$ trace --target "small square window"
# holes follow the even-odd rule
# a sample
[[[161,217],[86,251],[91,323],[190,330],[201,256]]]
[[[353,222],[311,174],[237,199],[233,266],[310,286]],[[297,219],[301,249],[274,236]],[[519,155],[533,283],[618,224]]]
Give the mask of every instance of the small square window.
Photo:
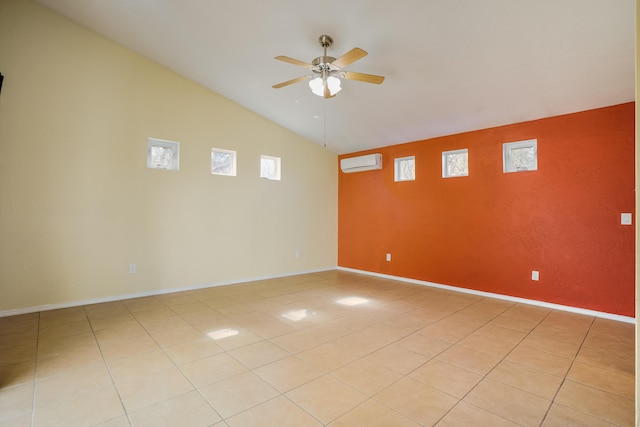
[[[281,180],[281,160],[279,157],[275,157],[263,155],[261,155],[260,164],[260,177],[272,180]]]
[[[236,152],[231,150],[226,150],[222,149],[212,148],[211,155],[211,174],[217,175],[236,176]]]
[[[516,172],[538,170],[537,155],[537,140],[535,139],[522,141],[512,142],[503,144],[503,170],[505,173],[510,172]]]
[[[147,146],[148,150],[147,157],[147,167],[150,168],[172,170],[179,170],[179,142],[168,141],[151,138],[148,138],[148,142]]]
[[[415,180],[415,157],[413,156],[408,157],[398,158],[394,159],[394,176],[396,182],[403,181],[408,181]]]
[[[447,151],[442,153],[442,174],[443,178],[468,176],[468,149]]]

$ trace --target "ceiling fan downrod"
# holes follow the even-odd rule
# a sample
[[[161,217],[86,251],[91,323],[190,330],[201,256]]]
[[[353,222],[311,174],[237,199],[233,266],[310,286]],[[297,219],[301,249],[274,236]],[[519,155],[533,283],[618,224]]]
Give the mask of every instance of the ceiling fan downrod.
[[[327,48],[333,44],[333,38],[327,35],[321,35],[318,40],[320,44],[324,50],[323,56],[317,57],[312,61],[312,65],[317,66],[322,70],[330,71],[331,69],[330,65],[336,58],[327,55]]]

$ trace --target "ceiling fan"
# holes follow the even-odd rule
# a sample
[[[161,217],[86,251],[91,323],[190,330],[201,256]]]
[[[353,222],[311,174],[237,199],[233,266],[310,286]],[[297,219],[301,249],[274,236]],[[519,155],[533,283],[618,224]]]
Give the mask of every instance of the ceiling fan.
[[[305,80],[309,80],[309,86],[314,94],[328,98],[334,97],[341,88],[341,79],[354,80],[368,83],[381,84],[384,80],[383,76],[348,71],[344,71],[343,68],[367,55],[367,52],[359,48],[354,48],[337,59],[327,55],[327,48],[333,44],[333,39],[327,35],[321,35],[318,40],[324,51],[323,56],[318,57],[313,60],[311,64],[285,56],[278,56],[274,58],[279,60],[303,67],[311,71],[313,74],[300,77],[274,85],[273,88],[281,88]]]

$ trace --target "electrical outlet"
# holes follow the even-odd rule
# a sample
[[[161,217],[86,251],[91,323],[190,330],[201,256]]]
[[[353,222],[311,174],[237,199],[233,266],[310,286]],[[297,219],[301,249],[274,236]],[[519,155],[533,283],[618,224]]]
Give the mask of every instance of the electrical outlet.
[[[129,274],[135,274],[137,271],[137,265],[135,264],[129,264],[129,268],[128,270]]]
[[[296,258],[300,258],[301,256],[301,250],[297,249],[295,254]]]
[[[392,254],[388,253],[386,255],[386,261],[389,262],[391,261],[391,255]]]
[[[533,270],[531,275],[531,279],[534,281],[539,281],[539,271]]]

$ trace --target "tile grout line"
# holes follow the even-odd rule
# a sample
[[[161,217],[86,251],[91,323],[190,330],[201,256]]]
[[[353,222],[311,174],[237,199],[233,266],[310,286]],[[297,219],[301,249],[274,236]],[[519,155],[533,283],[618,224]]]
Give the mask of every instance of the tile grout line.
[[[169,355],[167,355],[172,362],[181,373],[185,377],[198,393],[201,398],[207,403],[220,419],[223,422],[228,425],[227,420],[233,417],[251,409],[262,404],[275,399],[279,396],[274,397],[244,410],[231,416],[224,418],[215,408],[206,398],[202,393],[199,387],[196,386]],[[234,357],[226,348],[219,346],[222,351],[223,352],[218,354],[226,354],[234,359],[247,368],[250,372],[254,371],[248,367],[242,362]],[[231,318],[225,314],[220,312],[219,311],[196,298],[200,303],[206,306],[215,311],[230,321],[235,323],[235,320]],[[202,332],[201,330],[188,320],[183,317],[182,314],[176,312],[169,306],[168,306],[171,310],[175,312],[180,318],[196,329],[200,332]],[[224,378],[207,385],[203,386],[204,387],[223,381],[228,378]],[[163,347],[156,342],[162,350],[166,354]],[[207,356],[200,359],[195,360],[201,360],[210,356]],[[242,346],[237,348],[247,347],[246,346]],[[272,386],[275,390],[279,391]],[[280,396],[283,396],[282,392]],[[190,361],[190,363],[194,361]],[[231,376],[230,378],[235,376]]]
[[[380,404],[406,418],[418,422],[374,398],[375,396],[407,377],[414,372],[454,346],[472,333],[478,330],[497,317],[509,309],[507,309],[492,318],[463,337],[452,343],[447,347],[434,355],[426,361],[405,374],[401,374],[402,376],[386,386],[371,396],[367,395],[367,399],[352,409],[350,411],[360,406],[370,400]],[[390,346],[427,327],[433,325],[454,315],[461,312],[487,298],[486,297],[467,305],[439,319],[433,321],[389,343],[381,348],[364,355],[350,363],[361,360],[370,355],[385,348]],[[435,389],[458,400],[459,401],[436,422],[438,422],[448,414],[462,399],[437,389]],[[331,375],[331,377],[350,387],[354,388],[340,379]],[[421,354],[409,349],[406,350],[417,354]],[[329,375],[338,369],[328,372]],[[408,312],[417,310],[415,309]],[[399,372],[393,371],[399,374]]]
[[[282,392],[269,383],[267,382],[271,387],[279,393],[279,395],[247,408],[226,418],[222,416],[202,394],[199,387],[196,386],[184,373],[174,360],[165,352],[164,348],[153,337],[145,327],[141,323],[141,325],[158,346],[163,353],[170,359],[172,363],[189,382],[203,399],[219,417],[223,421],[226,423],[226,420],[241,414],[263,404],[276,399],[279,397],[283,397],[298,407],[310,416],[317,420],[317,418],[298,405],[297,403],[292,401],[285,394],[285,392]],[[243,348],[261,342],[271,342],[270,339],[265,337],[254,331],[251,332],[260,336],[262,340],[237,347],[228,349],[220,346],[222,352],[218,354],[226,354],[244,366],[247,370],[260,378],[264,381],[259,375],[253,372],[254,370],[238,359],[230,351]],[[197,301],[203,304],[222,315],[223,317],[231,322],[236,322],[236,320],[229,316],[216,310],[216,309],[199,300]],[[173,310],[171,306],[166,306],[170,309],[183,320],[200,332],[202,331],[188,320],[184,318],[181,314]],[[223,378],[208,385],[212,385],[233,377]],[[261,311],[257,310],[248,313],[260,313]],[[247,329],[251,331],[251,328],[246,326],[241,326]],[[295,355],[283,349],[289,353],[290,357]],[[200,358],[195,360],[201,360],[207,357]],[[272,344],[277,346],[277,344],[273,343]],[[171,398],[164,400],[165,401],[171,399]],[[137,318],[135,319],[140,323]],[[318,421],[323,424],[319,419]],[[274,320],[278,320],[276,317]]]
[[[141,326],[162,352],[171,362],[178,371],[189,383],[193,387],[193,391],[197,391],[198,394],[207,404],[221,420],[225,420],[202,394],[200,390],[191,380],[174,360],[166,352],[164,348],[154,337],[150,332],[140,321],[135,315],[135,312],[131,312],[128,307],[125,306],[136,321]],[[187,320],[183,318],[181,314],[172,309],[172,307],[167,305],[160,299],[153,297],[172,311],[179,317],[190,325],[195,328],[196,327]],[[146,408],[172,399],[189,393],[192,391],[188,391],[179,395],[170,397],[166,399],[151,404],[138,409],[138,410]],[[125,409],[129,417],[129,412]]]
[[[491,353],[485,353],[472,347],[466,347],[460,343],[510,310],[522,304],[515,303],[487,320],[480,318],[482,324],[469,332],[464,332],[464,336],[451,343],[447,342],[447,347],[435,354],[430,356],[416,367],[410,370],[406,373],[401,373],[395,370],[401,377],[371,395],[362,392],[357,388],[347,383],[334,375],[340,369],[350,364],[363,359],[379,351],[392,346],[402,340],[430,326],[455,316],[457,314],[462,313],[483,301],[493,299],[485,297],[447,314],[443,317],[433,320],[419,319],[425,322],[424,325],[416,329],[411,322],[402,324],[398,321],[398,329],[400,337],[396,339],[394,334],[385,335],[385,337],[394,339],[388,342],[384,339],[379,342],[385,342],[383,346],[370,350],[365,354],[336,368],[331,368],[330,370],[320,369],[323,372],[320,377],[314,378],[287,391],[281,392],[263,379],[263,380],[273,388],[278,391],[278,395],[265,401],[244,409],[241,411],[226,418],[222,417],[209,401],[205,399],[199,388],[187,377],[178,364],[165,350],[165,349],[171,346],[162,347],[157,340],[128,307],[124,305],[128,312],[151,340],[158,346],[164,356],[168,357],[172,364],[192,386],[194,390],[198,391],[199,395],[218,416],[223,423],[232,418],[248,411],[258,406],[276,399],[282,396],[305,413],[322,424],[327,425],[334,422],[367,402],[372,401],[376,402],[407,419],[413,420],[413,418],[398,411],[375,399],[375,396],[402,380],[410,376],[414,372],[452,348],[459,345],[464,348],[484,354],[491,355]],[[294,390],[322,377],[326,376],[336,380],[342,384],[361,393],[366,396],[365,400],[356,405],[327,423],[321,421],[286,395],[289,391]],[[462,398],[451,395],[458,401],[435,422],[440,422],[444,419],[471,393],[475,390],[482,381],[489,379],[489,377],[510,355],[520,347],[527,338],[534,336],[540,338],[547,337],[542,329],[534,335],[534,333],[547,319],[551,319],[552,315],[557,310],[551,309],[527,331],[521,331],[526,333],[503,355],[496,354],[499,358],[498,362],[484,374],[483,374],[478,382],[466,392]],[[289,331],[285,333],[279,333],[273,336],[267,337],[271,334],[263,335],[253,330],[253,326],[246,326],[241,321],[238,325],[251,332],[257,335],[260,339],[259,341],[241,345],[237,347],[220,347],[221,352],[218,354],[225,354],[232,358],[246,368],[248,372],[252,373],[262,379],[259,375],[253,371],[259,367],[265,366],[280,359],[261,365],[255,368],[250,368],[243,362],[235,357],[231,352],[240,349],[259,343],[264,342],[280,347],[280,346],[271,340],[293,333],[308,331],[311,326],[306,326],[295,331]],[[589,326],[583,337],[574,355],[571,359],[568,368],[562,377],[556,375],[561,381],[543,416],[541,423],[548,419],[556,399],[566,381],[572,381],[567,378],[573,366],[578,363],[577,356],[584,347],[588,337],[594,330],[596,319],[592,317]],[[33,379],[34,386],[32,394],[31,417],[31,426],[35,426],[36,395],[38,394],[36,389],[37,375],[39,366],[38,359],[38,354],[41,344],[39,335],[42,325],[42,317],[40,311],[37,320],[35,356]],[[98,345],[103,362],[107,368],[112,384],[115,388],[128,421],[129,425],[133,425],[129,413],[124,405],[120,392],[113,376],[109,365],[106,360],[103,348],[98,340],[92,323],[88,315],[87,305],[83,305],[83,311],[88,322],[94,339]],[[310,350],[326,344],[333,343],[349,336],[356,336],[368,327],[361,327],[350,331],[349,333],[343,336],[337,337],[313,346],[302,351]],[[383,294],[379,292],[378,286],[367,295],[369,298],[376,298],[383,302],[393,302],[411,299],[411,295],[401,297],[388,300],[385,299]],[[160,298],[152,297],[170,310],[189,325],[197,330],[200,334],[204,334],[203,329],[197,327],[183,316],[188,312],[180,314],[171,306],[166,303]],[[231,313],[232,316],[242,316],[243,314],[258,313],[262,313],[271,317],[275,320],[279,320],[274,314],[280,305],[276,304],[275,306],[269,307],[267,311],[257,308],[247,313]],[[358,285],[352,288],[342,283],[338,285],[328,286],[323,287],[336,292],[340,292],[352,290],[366,292],[364,287]],[[348,315],[342,315],[325,321],[345,320],[346,321],[357,320],[359,325],[361,320],[358,315],[354,316]],[[410,305],[402,305],[397,307],[401,311],[398,316],[404,316],[410,313],[419,311],[420,307],[414,307],[405,311],[404,307],[413,307]],[[223,318],[235,323],[234,318],[220,312],[195,297],[194,298],[214,311],[222,315]],[[159,404],[191,392],[191,391],[176,395],[151,404],[143,407],[145,408]],[[302,352],[291,353],[289,350],[284,349],[290,357],[297,357],[305,362],[305,363],[315,367],[316,366],[302,359],[297,355]],[[467,402],[468,404],[493,414],[503,419],[508,420],[508,418]],[[548,326],[553,330],[559,331],[563,329],[559,323],[553,323]],[[503,384],[541,397],[538,393],[533,393],[516,386],[498,381]],[[559,335],[555,334],[551,334],[549,340],[562,342]],[[290,291],[286,294],[262,298],[259,300],[263,301],[270,298],[276,298],[286,295],[290,295],[294,293]],[[538,350],[543,353],[554,355],[568,359],[567,357],[548,351],[544,349]],[[387,314],[385,310],[382,322],[396,318]],[[470,322],[475,322],[474,316],[477,314],[473,309],[467,313],[471,315]],[[258,303],[250,299],[236,304],[237,305]],[[409,352],[426,356],[426,354],[400,346]],[[594,385],[584,384],[596,390],[603,390]],[[226,378],[214,381],[211,385],[225,380]],[[196,360],[204,359],[211,356],[198,357]],[[450,365],[467,371],[469,370],[455,365]],[[252,291],[248,288],[247,294],[249,298]],[[325,303],[317,308],[324,309],[326,305]],[[603,420],[599,415],[591,415]],[[312,291],[314,289],[307,289],[302,292]],[[503,326],[495,326],[507,329],[511,329]],[[303,299],[299,302],[304,302],[308,299]],[[531,367],[529,369],[539,370],[539,369]],[[394,326],[391,322],[388,325]],[[373,321],[373,316],[369,318]],[[445,394],[450,395],[449,393],[443,392]],[[464,317],[459,320],[465,320]],[[232,378],[236,375],[232,376],[227,378]],[[137,411],[144,408],[136,409]],[[491,314],[491,310],[487,313]]]
[[[510,306],[510,307],[496,315],[482,325],[472,331],[464,337],[459,339],[446,349],[434,356],[431,360],[438,356],[462,341],[473,333],[476,332],[491,322],[499,317],[510,309],[517,306],[519,304],[515,303]],[[459,401],[449,409],[441,418],[436,421],[436,424],[446,417],[449,413],[463,401],[468,394],[476,388],[478,384],[484,380],[495,367],[502,362],[513,349],[503,357],[488,373],[483,376],[481,380],[468,391],[463,397],[459,398],[456,396],[452,396]],[[445,318],[451,317],[451,316],[482,301],[489,300],[489,298],[485,297],[466,307],[453,313]],[[493,414],[502,418],[507,419],[497,414]],[[518,342],[520,343],[525,339],[524,338]],[[513,348],[517,347],[518,343]],[[454,364],[449,366],[455,366]],[[447,364],[446,362],[442,362]]]
[[[220,417],[225,421],[231,418],[246,412],[256,407],[276,399],[279,397],[286,399],[314,419],[324,426],[328,425],[347,413],[356,408],[367,401],[372,399],[372,396],[368,396],[364,401],[349,410],[343,414],[340,414],[336,419],[332,420],[328,423],[324,423],[311,413],[287,396],[286,393],[299,388],[314,381],[319,378],[323,376],[329,376],[350,387],[350,388],[354,388],[331,375],[332,371],[326,371],[323,369],[319,369],[324,372],[320,377],[314,378],[289,390],[283,393],[268,382],[266,383],[277,391],[278,391],[279,395],[265,401],[244,409],[241,411],[229,417],[225,418]],[[317,345],[304,350],[305,351],[313,349],[325,344],[332,342],[358,332],[359,331],[354,331],[349,334],[321,343]],[[248,367],[241,361],[237,359],[232,355],[228,349],[222,348],[224,351],[244,366],[251,372],[260,378],[264,381],[264,379],[254,372],[254,369]],[[305,363],[309,364],[309,363],[298,357],[296,353],[291,353],[286,349],[284,350],[291,355],[287,357],[295,357],[301,360]],[[271,342],[271,338],[261,337],[264,339],[258,342],[268,342],[272,344],[277,346],[277,344]],[[230,350],[235,350],[246,347],[255,343],[244,345]],[[333,319],[328,320],[328,321],[340,319],[347,317],[347,315],[343,315]],[[295,332],[303,331],[310,327],[298,329],[299,330]],[[233,321],[234,319],[222,314],[227,318]],[[256,310],[255,313],[263,313],[260,310]],[[359,360],[367,356],[365,355],[360,358],[355,360]],[[270,315],[275,320],[280,320],[275,317]],[[248,329],[252,330],[250,327],[244,326]],[[403,337],[393,342],[395,342],[405,337]],[[383,348],[391,344],[390,343],[385,346],[381,348]],[[258,332],[253,331],[254,334]],[[269,364],[267,364],[260,366],[265,366]],[[186,321],[191,324],[188,320]],[[286,333],[282,335],[287,335]],[[220,382],[217,381],[213,383]]]
[[[36,379],[37,379],[38,359],[38,350],[40,342],[39,334],[40,332],[40,326],[41,312],[38,312],[37,320],[36,339],[34,362],[33,382],[32,403],[32,407],[30,425],[32,427],[34,427],[35,423],[36,392],[36,388],[37,384]]]
[[[193,390],[184,393],[177,396],[170,397],[159,402],[157,402],[139,409],[142,409],[173,399],[173,398],[185,395],[195,390],[199,395],[223,422],[225,419],[202,394],[200,388],[193,383],[191,379],[187,376],[177,363],[170,355],[166,353],[165,348],[156,339],[152,334],[140,321],[135,315],[134,312],[129,312],[146,332],[148,336],[152,339],[159,349],[171,362],[171,363],[189,383],[193,388]],[[157,300],[192,327],[201,332],[203,332],[191,322],[183,317],[182,314],[176,311],[170,306],[166,304],[160,298],[154,298]],[[199,302],[205,305],[220,314],[226,319],[232,320],[229,317],[204,303],[200,299],[194,298]],[[204,357],[189,362],[189,363],[209,357],[208,355]],[[227,353],[226,349],[220,347],[223,352]]]
[[[463,337],[452,343],[441,351],[435,354],[425,362],[416,367],[374,394],[370,396],[362,403],[351,409],[352,410],[360,406],[366,402],[372,400],[408,419],[418,422],[396,410],[377,400],[375,396],[407,377],[414,372],[451,348],[470,335],[488,324],[490,321],[495,319],[508,310],[507,308],[480,326],[474,329]],[[433,321],[420,328],[403,336],[379,349],[365,355],[356,360],[361,360],[377,351],[381,350],[419,331],[455,315],[484,300],[489,300],[485,297],[463,307],[443,317]],[[439,422],[465,398],[459,398],[441,390],[435,389],[458,400],[458,402],[444,414],[441,418],[436,421],[436,425]],[[346,385],[351,386],[338,378],[331,376]],[[512,304],[510,308],[518,304]],[[417,310],[417,308],[409,311],[409,312]],[[413,350],[407,349],[407,350],[415,353]]]
[[[101,345],[98,339],[97,340],[96,332],[90,319],[86,309],[86,305],[82,306],[88,322],[91,329],[91,332],[97,345],[100,352],[101,357],[107,371],[112,384],[117,394],[128,423],[129,423],[129,427],[133,425],[130,418],[123,401],[119,390],[112,375],[110,366],[104,356],[103,350]]]
[[[111,368],[109,364],[104,357],[104,354],[102,350],[100,343],[95,335],[95,331],[93,329],[93,325],[91,325],[92,332],[100,349],[101,355],[103,359],[105,366],[108,370],[111,381],[115,388],[126,416],[130,426],[134,425],[130,417],[130,413],[125,406],[121,396],[119,388],[111,372]],[[123,303],[124,308],[127,308],[128,314],[132,316],[135,321],[144,329],[146,333],[158,346],[164,353],[164,351],[160,345],[155,340],[149,331],[140,323],[139,319],[135,317],[135,312],[133,312]],[[139,409],[143,409],[154,404],[143,407]],[[161,401],[163,402],[170,399],[170,398]],[[171,362],[173,363],[173,361],[170,357]],[[128,357],[127,355],[122,358]],[[161,403],[160,401],[155,403]],[[92,322],[89,320],[90,324]],[[105,329],[110,329],[109,327]],[[140,353],[145,353],[144,351]],[[145,310],[140,310],[143,311]],[[111,316],[106,316],[109,317]]]
[[[303,411],[311,417],[319,422],[321,425],[327,425],[318,419],[312,414],[292,400],[285,394],[292,390],[293,390],[303,385],[303,384],[285,392],[282,392],[256,373],[254,371],[255,368],[251,368],[243,362],[235,357],[231,352],[232,350],[236,350],[244,348],[257,343],[251,343],[246,345],[245,345],[234,348],[228,349],[221,347],[222,351],[227,354],[239,363],[243,365],[247,370],[255,375],[279,393],[279,395],[254,405],[246,408],[241,411],[230,416],[225,418],[220,413],[219,415],[225,423],[229,419],[251,410],[256,407],[281,397],[287,400]],[[267,338],[252,330],[247,326],[242,326],[248,329],[255,333],[263,338],[263,339],[257,342],[268,342],[280,348],[282,348],[276,344],[271,342],[271,338]],[[223,316],[231,321],[235,322],[235,319],[221,313]],[[286,357],[298,357],[286,350],[287,349],[282,349],[290,355]],[[211,384],[214,384],[223,381],[228,378],[224,378]],[[249,313],[263,313],[259,310],[257,310]],[[207,399],[203,396],[202,396],[205,401],[211,406]],[[187,319],[182,319],[184,320],[193,326]],[[269,315],[271,317],[275,320],[279,320],[274,317]],[[265,364],[260,366],[265,366],[269,364],[269,363]],[[314,380],[313,379],[308,382],[306,384]],[[196,389],[200,392],[197,386]],[[277,361],[271,362],[271,363],[275,363]],[[325,371],[325,375],[327,374]]]
[[[580,351],[584,345],[590,332],[592,328],[595,323],[596,318],[593,317],[588,329],[583,338],[570,365],[565,374],[560,385],[556,391],[549,407],[545,413],[541,425],[548,416],[551,409],[560,391],[567,380],[567,377],[571,371],[571,369],[575,363]],[[599,417],[595,418],[603,419]],[[611,422],[607,420],[603,421]]]
[[[463,397],[459,399],[457,403],[438,420],[439,423],[443,419],[474,390],[475,390],[480,383],[486,379],[490,380],[488,377],[496,368],[499,365],[527,338],[553,311],[552,308],[542,319],[538,321],[532,329],[527,333],[514,345],[512,349],[503,356],[486,374],[482,376],[482,379],[475,384]],[[490,411],[488,409],[477,407],[503,419],[516,423],[516,421],[508,419],[501,415]],[[492,320],[494,320],[510,309],[521,304],[515,303],[510,308],[495,316]],[[487,321],[483,326],[485,326],[491,321]],[[465,402],[476,407],[473,403]],[[457,343],[463,340],[462,339],[455,342]],[[474,332],[481,328],[481,327],[475,330]]]
[[[312,414],[302,407],[296,402],[290,399],[286,394],[287,393],[313,381],[318,378],[312,379],[289,390],[285,392],[282,392],[255,372],[254,371],[255,368],[251,368],[243,362],[235,357],[230,351],[241,349],[260,342],[268,342],[280,348],[282,348],[276,344],[271,342],[271,338],[267,338],[258,333],[254,331],[248,326],[241,326],[247,329],[260,336],[261,336],[262,340],[252,343],[228,349],[221,347],[222,351],[244,366],[247,370],[255,375],[263,381],[265,381],[268,385],[279,393],[278,395],[259,403],[246,408],[241,411],[230,416],[226,418],[216,412],[225,423],[229,419],[251,410],[256,407],[272,401],[280,397],[285,399],[297,407],[305,413],[314,419],[318,421],[321,425],[325,426],[327,425]],[[260,310],[256,310],[248,313],[242,313],[240,314],[259,313],[263,313],[268,315],[276,321],[279,319],[267,313],[265,313]],[[192,384],[206,402],[211,406],[213,406],[209,402],[201,393],[199,388]],[[223,313],[219,313],[223,316],[230,321],[235,322],[237,321],[233,318]],[[183,318],[181,314],[177,313],[180,317],[188,323],[195,328],[200,330],[188,320]],[[287,349],[282,349],[290,355],[286,357],[297,357],[296,354],[290,353]],[[209,385],[215,384],[225,380],[225,379],[232,378],[233,377],[224,378],[214,382]],[[325,371],[323,375],[327,375],[330,373]],[[210,307],[205,303],[200,300],[198,301]],[[298,329],[296,332],[303,330],[304,329]],[[270,363],[258,366],[265,366]],[[213,310],[217,311],[214,307]],[[271,362],[274,363],[278,360]]]

